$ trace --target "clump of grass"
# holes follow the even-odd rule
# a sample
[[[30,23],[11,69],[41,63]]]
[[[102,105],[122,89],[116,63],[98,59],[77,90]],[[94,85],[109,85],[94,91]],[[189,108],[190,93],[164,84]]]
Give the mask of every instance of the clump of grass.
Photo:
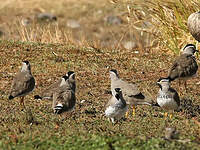
[[[147,36],[147,39],[151,39],[149,45],[153,46],[153,45],[160,49],[167,49],[176,54],[178,54],[181,48],[187,43],[194,43],[195,41],[189,32],[187,26],[187,20],[190,14],[197,11],[200,6],[199,2],[195,0],[188,1],[186,0],[153,0],[138,0],[134,1],[128,1],[120,3],[118,1],[118,5],[126,5],[128,9],[129,32],[135,32],[134,34],[137,40],[140,41],[140,48],[144,49],[143,44],[144,46],[144,35]],[[154,26],[148,25],[150,26],[145,26],[146,23],[150,23]]]
[[[190,34],[187,27],[187,20],[189,15],[194,12],[198,10],[196,9],[199,8],[200,4],[193,0],[190,1],[184,0],[165,1],[163,0],[160,1],[156,0],[152,1],[154,2],[150,1],[148,3],[151,8],[154,8],[151,10],[152,18],[154,19],[155,25],[159,28],[160,32],[159,36],[163,44],[164,44],[171,50],[176,53],[178,53],[181,46],[182,47],[184,44],[194,42],[194,39]]]
[[[155,39],[156,37],[160,42],[160,46],[165,47],[169,49],[173,52],[177,54],[182,46],[187,43],[192,43],[195,41],[190,34],[187,27],[187,19],[190,14],[197,11],[197,7],[198,9],[200,5],[196,0],[186,1],[188,0],[167,0],[169,1],[161,0],[150,0],[152,1],[146,0],[148,1],[144,1],[140,4],[145,12],[148,13],[151,18],[151,21],[157,29],[156,35]]]

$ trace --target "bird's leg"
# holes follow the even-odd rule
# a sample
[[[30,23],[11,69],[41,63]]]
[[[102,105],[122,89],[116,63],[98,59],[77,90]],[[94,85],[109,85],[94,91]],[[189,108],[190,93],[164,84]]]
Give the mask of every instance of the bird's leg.
[[[165,120],[167,118],[168,114],[168,112],[165,112],[164,114]]]
[[[135,105],[133,105],[132,112],[132,116],[135,116],[136,110]]]
[[[181,88],[181,80],[179,78],[179,89],[178,87],[179,91],[181,91],[180,86]]]
[[[198,46],[199,42],[197,40],[196,45],[196,49],[198,49]],[[199,61],[199,53],[196,53],[198,59]]]
[[[187,94],[187,81],[185,81],[185,90]]]
[[[125,116],[127,118],[128,118],[128,114],[129,114],[127,109]]]
[[[24,101],[24,96],[20,98],[20,106],[23,108],[25,108]]]
[[[169,118],[172,119],[173,115],[172,113],[171,115],[170,113]]]

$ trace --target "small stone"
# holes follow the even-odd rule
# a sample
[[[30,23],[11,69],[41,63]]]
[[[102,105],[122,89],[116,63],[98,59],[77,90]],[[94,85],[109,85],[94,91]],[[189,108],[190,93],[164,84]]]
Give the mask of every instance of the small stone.
[[[81,100],[80,104],[81,102],[81,104],[86,102],[86,100]]]
[[[51,82],[51,79],[48,79],[47,82]]]
[[[118,16],[107,16],[109,17],[105,17],[104,19],[106,22],[107,23],[111,25],[119,25],[123,23],[123,20]]]
[[[37,15],[37,19],[40,21],[50,22],[53,21],[57,21],[57,17],[54,15],[50,13],[41,13]]]
[[[139,54],[139,51],[134,51],[135,54]]]
[[[134,57],[133,58],[135,61],[139,61],[140,59],[136,57]]]
[[[67,26],[73,29],[80,28],[80,25],[78,21],[72,19],[67,21]]]
[[[136,43],[132,41],[128,41],[124,43],[123,44],[124,48],[128,50],[130,50],[137,47]]]
[[[21,22],[23,26],[27,26],[31,23],[31,19],[29,18],[23,18],[21,21]]]

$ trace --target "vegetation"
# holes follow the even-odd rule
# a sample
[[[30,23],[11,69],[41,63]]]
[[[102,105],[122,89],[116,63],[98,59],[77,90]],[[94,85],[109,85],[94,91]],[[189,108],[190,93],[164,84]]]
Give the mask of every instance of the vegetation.
[[[4,22],[0,29],[4,29],[4,33],[0,42],[0,123],[0,149],[199,149],[200,143],[200,113],[198,107],[200,105],[199,94],[199,77],[194,78],[188,82],[188,93],[185,93],[182,85],[179,88],[177,80],[172,85],[179,93],[181,98],[182,110],[174,113],[172,119],[163,117],[164,110],[158,108],[154,108],[147,106],[138,106],[136,110],[136,116],[131,116],[115,124],[108,121],[104,114],[104,106],[109,98],[110,82],[108,71],[112,68],[117,69],[121,77],[131,82],[135,82],[145,94],[155,100],[157,94],[158,88],[155,83],[161,77],[166,76],[168,69],[175,57],[171,54],[176,54],[185,43],[195,43],[195,41],[187,30],[186,22],[189,14],[196,10],[200,4],[197,0],[188,1],[184,0],[166,1],[151,0],[135,1],[123,1],[103,2],[99,0],[99,3],[87,0],[80,0],[80,2],[69,0],[52,1],[50,4],[48,0],[41,1],[37,0],[26,1],[22,0],[20,1],[8,1],[2,2],[0,19]],[[51,107],[51,101],[37,101],[33,99],[33,95],[37,94],[64,74],[70,70],[75,71],[77,83],[77,102],[75,111],[65,116],[53,114]],[[29,60],[32,66],[32,72],[36,80],[36,87],[34,92],[25,97],[26,110],[21,111],[18,98],[11,101],[8,100],[9,88],[14,75],[19,69],[22,60]],[[27,16],[28,11],[31,17],[36,12],[44,12],[50,11],[55,13],[58,17],[58,21],[50,23],[42,23],[34,22],[28,26],[21,25],[21,19]],[[101,20],[108,14],[120,14],[125,23],[118,26],[114,26],[107,24]],[[165,127],[175,127],[179,133],[179,138],[171,140],[164,140]],[[79,19],[84,30],[78,29],[76,30],[66,27],[66,18]],[[129,50],[125,49],[122,44],[125,41],[131,40],[134,36],[138,45],[135,49]],[[140,27],[145,22],[149,22],[153,26]],[[149,39],[148,44],[144,44],[145,38]],[[97,34],[101,35],[102,39],[97,39]],[[119,42],[113,45],[113,41]],[[96,10],[101,10],[98,14]],[[108,42],[107,46],[104,42]]]

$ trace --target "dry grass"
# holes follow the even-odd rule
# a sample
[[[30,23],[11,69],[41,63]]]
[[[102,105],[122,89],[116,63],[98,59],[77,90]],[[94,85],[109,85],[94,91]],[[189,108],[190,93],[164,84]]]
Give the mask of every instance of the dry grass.
[[[170,149],[175,147],[178,149],[194,147],[198,146],[200,131],[198,112],[195,112],[196,116],[190,116],[190,112],[176,112],[171,120],[163,120],[163,110],[144,106],[137,107],[137,112],[135,117],[130,117],[124,121],[115,125],[111,124],[104,115],[104,106],[110,96],[106,91],[110,89],[110,84],[108,70],[115,67],[119,72],[121,77],[131,82],[137,83],[143,92],[150,97],[155,98],[159,88],[154,84],[158,78],[166,75],[167,69],[163,70],[163,68],[168,68],[168,64],[173,58],[166,55],[158,55],[151,53],[145,55],[132,53],[123,51],[112,51],[104,49],[97,50],[90,47],[86,48],[75,47],[68,45],[38,44],[34,43],[8,42],[4,41],[0,43],[1,64],[0,62],[1,72],[1,84],[0,93],[2,94],[1,101],[1,113],[0,117],[2,121],[0,126],[1,130],[0,138],[3,145],[7,143],[6,149],[12,147],[16,149],[23,148],[22,144],[30,148],[38,148],[42,149],[55,147],[59,148],[59,143],[64,143],[69,146],[69,141],[77,143],[77,139],[82,144],[84,148],[91,148],[91,144],[99,148],[102,143],[104,148],[109,146],[109,140],[113,146],[117,148],[126,148],[120,144],[126,143],[128,150],[132,147],[138,147],[150,149],[149,147],[160,148],[168,147]],[[38,102],[33,99],[33,95],[37,94],[43,89],[68,71],[73,69],[76,73],[77,85],[77,103],[75,112],[65,117],[54,115],[52,110],[50,101],[42,101]],[[18,103],[18,99],[11,101],[7,100],[8,93],[14,73],[18,71],[21,61],[25,59],[32,63],[32,71],[37,83],[35,91],[26,97],[26,106],[27,110],[21,111]],[[200,105],[198,85],[197,82],[200,78],[194,78],[189,85],[189,92],[181,95],[181,99],[192,100],[194,105]],[[176,127],[180,134],[179,141],[170,142],[163,140],[164,129],[169,126]],[[52,51],[56,52],[64,61],[57,61],[56,57],[52,54]],[[78,149],[78,145],[70,144],[76,149]],[[177,84],[174,82],[173,87],[178,89]],[[183,144],[184,141],[190,141],[186,144]],[[82,99],[86,102],[81,103]]]

